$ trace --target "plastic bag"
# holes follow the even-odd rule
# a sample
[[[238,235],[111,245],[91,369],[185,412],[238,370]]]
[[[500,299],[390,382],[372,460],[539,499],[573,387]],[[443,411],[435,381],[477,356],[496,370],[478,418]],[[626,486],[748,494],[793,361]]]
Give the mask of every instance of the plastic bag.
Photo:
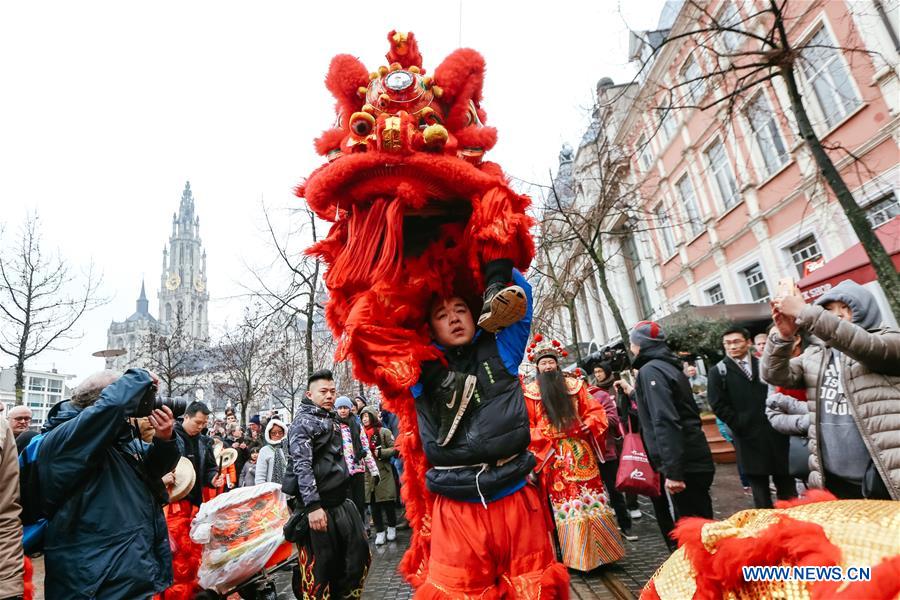
[[[290,515],[285,496],[278,483],[265,483],[254,486],[238,488],[218,496],[202,505],[191,526],[190,536],[195,543],[204,544],[199,572],[199,583],[202,588],[214,590],[220,594],[229,591],[263,569],[268,560],[284,541],[282,529]]]

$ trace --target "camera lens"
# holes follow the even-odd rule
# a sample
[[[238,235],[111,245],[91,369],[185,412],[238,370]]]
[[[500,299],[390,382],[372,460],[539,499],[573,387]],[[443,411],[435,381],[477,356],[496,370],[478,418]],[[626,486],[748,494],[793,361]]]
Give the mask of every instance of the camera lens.
[[[157,397],[154,404],[154,409],[160,409],[164,406],[168,406],[172,412],[174,417],[179,417],[183,415],[187,407],[187,402],[184,398],[180,397],[161,398]]]

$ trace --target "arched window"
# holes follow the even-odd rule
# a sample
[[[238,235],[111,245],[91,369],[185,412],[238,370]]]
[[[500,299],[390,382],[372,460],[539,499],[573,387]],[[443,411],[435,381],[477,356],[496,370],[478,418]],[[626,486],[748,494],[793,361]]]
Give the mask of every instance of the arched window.
[[[172,319],[172,307],[171,303],[167,303],[165,307],[165,317],[167,322],[171,321]]]

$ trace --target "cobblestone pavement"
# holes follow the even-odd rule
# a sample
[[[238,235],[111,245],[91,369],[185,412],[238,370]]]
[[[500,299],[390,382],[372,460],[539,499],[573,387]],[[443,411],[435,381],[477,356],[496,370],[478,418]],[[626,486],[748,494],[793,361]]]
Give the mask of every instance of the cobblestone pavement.
[[[611,600],[632,595],[636,598],[643,587],[656,570],[669,555],[658,528],[649,499],[640,496],[639,504],[643,517],[634,521],[633,532],[640,538],[633,542],[626,541],[626,555],[623,560],[586,574],[571,572],[571,584],[572,598],[580,600]],[[409,530],[399,530],[397,540],[380,547],[372,546],[373,559],[363,596],[366,600],[405,600],[411,598],[412,590],[398,574],[396,568],[409,540]],[[752,499],[743,493],[735,464],[719,464],[711,491],[716,520],[726,518],[735,512],[752,507]],[[277,575],[279,599],[291,599],[290,573],[281,573]],[[609,589],[608,582],[619,591],[618,595]]]
[[[587,574],[571,573],[572,598],[580,600],[610,600],[639,594],[640,590],[667,557],[668,553],[657,526],[651,504],[647,498],[640,497],[639,504],[643,517],[633,522],[633,532],[640,538],[633,542],[626,541],[626,557],[615,564],[603,567]],[[363,597],[368,600],[404,600],[412,597],[411,589],[395,570],[409,541],[409,529],[398,531],[397,540],[380,547],[372,546],[373,558]],[[752,507],[752,499],[742,491],[735,464],[719,464],[712,488],[712,498],[716,519],[725,518],[738,511]],[[294,598],[290,585],[290,571],[275,574],[279,600],[287,600]],[[43,559],[36,559],[35,564],[36,600],[43,600]],[[617,595],[610,591],[607,583],[623,592]]]
[[[643,516],[633,522],[632,532],[640,538],[636,542],[626,542],[626,555],[624,559],[609,567],[611,574],[619,578],[622,584],[636,596],[650,578],[669,555],[668,551],[658,527],[650,500],[640,495],[639,506]],[[717,464],[715,477],[711,491],[715,519],[726,518],[736,512],[752,507],[752,498],[744,494],[735,464]]]

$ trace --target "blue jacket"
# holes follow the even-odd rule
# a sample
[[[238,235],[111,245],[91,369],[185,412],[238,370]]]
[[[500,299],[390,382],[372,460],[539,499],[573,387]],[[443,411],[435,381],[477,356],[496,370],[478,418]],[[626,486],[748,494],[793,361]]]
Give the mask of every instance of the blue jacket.
[[[60,404],[49,419],[38,455],[38,469],[41,495],[46,507],[58,506],[49,524],[45,540],[45,596],[56,599],[103,599],[146,598],[167,588],[172,582],[172,563],[167,528],[161,506],[149,489],[148,483],[159,482],[163,475],[173,469],[180,456],[175,439],[147,444],[135,439],[126,419],[134,413],[141,397],[152,383],[145,370],[130,370],[118,380],[104,389],[99,399],[88,408],[80,409],[67,401]]]

